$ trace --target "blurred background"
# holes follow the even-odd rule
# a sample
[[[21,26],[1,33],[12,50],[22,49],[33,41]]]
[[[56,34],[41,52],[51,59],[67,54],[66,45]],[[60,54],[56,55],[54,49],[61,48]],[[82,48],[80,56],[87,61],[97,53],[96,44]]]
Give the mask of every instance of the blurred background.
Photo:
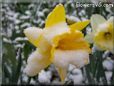
[[[38,84],[45,83],[47,84],[54,83],[58,84],[60,81],[60,79],[53,65],[53,64],[44,70],[42,70],[40,74],[35,76],[36,77],[28,77],[23,71],[27,63],[27,59],[30,54],[35,50],[35,47],[30,43],[28,41],[23,32],[25,28],[33,26],[43,28],[45,24],[45,20],[47,16],[58,3],[62,3],[64,5],[66,12],[66,20],[68,24],[71,24],[75,22],[90,19],[91,15],[94,14],[100,14],[106,18],[107,20],[110,16],[114,16],[114,7],[108,6],[110,7],[76,7],[76,2],[80,0],[62,0],[54,1],[50,0],[46,1],[47,0],[24,2],[17,2],[19,1],[12,2],[5,0],[7,2],[4,2],[0,3],[1,5],[1,24],[0,46],[0,53],[2,58],[0,62],[2,66],[1,65],[0,72],[0,80],[2,84]],[[112,60],[112,58],[107,60],[107,57],[112,57],[113,55],[106,51],[103,55],[104,55],[103,59],[104,65],[104,70],[96,76],[91,75],[98,69],[94,69],[94,65],[96,65],[95,61],[97,61],[94,57],[91,59],[91,63],[84,67],[85,68],[73,70],[73,68],[76,69],[72,65],[70,69],[69,67],[68,77],[66,80],[65,84],[110,84],[114,84],[114,77],[112,77],[114,73],[114,57]],[[106,73],[107,71],[107,77],[104,78],[106,79],[102,79],[102,72]],[[95,0],[89,0],[89,3],[99,3]],[[90,29],[91,29],[89,24],[86,30],[82,31],[86,34],[86,31]],[[109,3],[114,0],[107,0]],[[106,68],[107,64],[109,66]]]

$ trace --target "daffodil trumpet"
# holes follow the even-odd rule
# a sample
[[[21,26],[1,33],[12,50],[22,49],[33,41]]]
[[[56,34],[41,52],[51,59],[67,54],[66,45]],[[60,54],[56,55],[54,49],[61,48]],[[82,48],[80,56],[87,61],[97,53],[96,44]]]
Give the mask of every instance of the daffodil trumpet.
[[[57,69],[59,74],[62,81],[64,81],[65,78],[67,73],[67,69],[69,64],[73,64],[77,67],[79,68],[89,63],[89,54],[91,51],[88,43],[84,38],[83,33],[80,31],[83,29],[89,24],[89,20],[77,22],[69,26],[67,25],[65,17],[65,10],[63,5],[62,4],[58,4],[50,14],[48,15],[46,20],[44,29],[33,27],[25,29],[24,32],[26,36],[32,44],[36,46],[37,48],[28,58],[27,65],[25,69],[25,73],[29,75],[29,76],[33,76],[37,74],[43,69],[45,68],[52,63],[54,64]]]

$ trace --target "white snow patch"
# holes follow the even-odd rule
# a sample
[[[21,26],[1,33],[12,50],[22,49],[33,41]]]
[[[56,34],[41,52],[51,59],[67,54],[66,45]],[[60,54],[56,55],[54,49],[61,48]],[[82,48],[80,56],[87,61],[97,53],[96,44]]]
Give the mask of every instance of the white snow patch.
[[[37,15],[40,17],[43,17],[44,15],[44,13],[40,11],[37,11]]]
[[[77,67],[71,64],[69,64],[68,71],[70,72],[74,69]]]
[[[52,75],[50,71],[47,71],[47,72],[43,70],[39,73],[38,79],[40,83],[50,83],[50,80]]]
[[[25,14],[30,15],[31,15],[31,13],[28,9],[26,12],[25,10]]]
[[[16,49],[19,48],[23,48],[25,44],[18,44],[14,46]]]
[[[78,17],[72,16],[67,15],[66,17],[69,19],[77,22],[77,21],[81,21],[80,20]]]
[[[81,70],[79,69],[75,69],[71,72],[73,73],[69,75],[69,79],[71,79],[74,83],[75,84],[81,84],[83,80],[83,76]]]
[[[25,20],[25,19],[29,19],[31,17],[28,15],[26,16],[24,15],[20,17],[20,19]]]
[[[67,24],[65,22],[61,22],[57,24],[52,26],[53,27],[46,27],[44,30],[44,34],[43,35],[48,41],[48,42],[52,44],[53,42],[53,40],[52,39],[57,36],[67,32],[69,32],[69,28]]]
[[[113,70],[114,66],[114,61],[110,59],[106,59],[108,60],[104,60],[103,63],[103,67],[106,69],[110,71]]]
[[[81,17],[82,21],[89,20],[87,18],[83,17]]]
[[[110,81],[112,76],[112,72],[110,71],[106,71],[105,73],[108,84],[110,84]]]
[[[64,50],[66,51],[62,50],[56,49],[58,50],[54,51],[54,58],[53,63],[59,67],[63,67],[66,68],[70,65],[68,64],[72,64],[76,66],[77,67],[81,67],[89,63],[89,53],[87,51],[81,50]]]
[[[102,57],[105,58],[107,58],[109,55],[110,51],[106,50],[108,51],[105,51]]]
[[[15,24],[20,24],[22,22],[20,20],[16,19],[14,21]]]
[[[3,38],[3,42],[10,43],[11,43],[13,42],[9,39],[5,38]]]
[[[21,28],[30,27],[32,25],[29,23],[25,23],[20,26]]]
[[[21,41],[25,41],[29,40],[25,37],[17,37],[14,41],[16,42]]]

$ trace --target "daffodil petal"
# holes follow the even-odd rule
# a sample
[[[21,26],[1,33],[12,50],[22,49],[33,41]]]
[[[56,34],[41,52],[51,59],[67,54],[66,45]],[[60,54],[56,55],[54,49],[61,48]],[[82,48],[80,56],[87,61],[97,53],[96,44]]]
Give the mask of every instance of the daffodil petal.
[[[38,45],[37,45],[40,53],[45,54],[46,54],[50,53],[51,47],[50,43],[46,40],[48,39],[46,39],[42,36],[41,35],[38,41]]]
[[[53,48],[51,52],[52,54],[51,60],[53,61],[54,65],[58,68],[58,72],[63,83],[63,81],[64,81],[67,74],[67,69],[69,65],[69,64],[73,64],[74,65],[78,68],[82,67],[87,64],[89,63],[89,53],[87,51],[81,50],[62,50]]]
[[[52,27],[49,28],[51,29],[44,29],[44,33],[43,34],[44,38],[46,38],[49,43],[52,44],[53,42],[53,38],[59,35],[63,34],[67,32],[69,32],[69,28],[67,24],[64,22],[63,23],[59,23],[55,25]]]
[[[64,81],[67,75],[67,68],[63,68],[59,67],[57,69],[60,76],[61,82],[64,83]]]
[[[93,31],[96,31],[98,26],[103,23],[106,22],[105,18],[102,16],[98,14],[94,14],[93,16],[92,14],[91,20],[90,18],[91,24]]]
[[[48,27],[51,27],[55,25],[56,24],[60,23],[61,22],[65,22],[65,10],[63,5],[62,4],[58,4],[60,5],[57,5],[54,9],[48,16],[46,20],[45,27],[49,29]]]
[[[87,34],[86,34],[85,38],[84,36],[85,40],[86,40],[90,43],[93,43],[95,41],[93,40],[94,34],[92,32]]]
[[[114,17],[112,15],[108,20],[109,23],[114,23]],[[113,28],[114,28],[114,27],[113,26]]]
[[[110,37],[109,41],[107,38],[106,40],[106,37],[104,35],[105,32],[99,32],[101,33],[96,33],[94,38],[94,42],[100,50],[108,50],[113,51],[114,47],[113,45],[114,41],[113,37]]]
[[[71,25],[70,26],[70,30],[74,32],[76,30],[82,30],[91,22],[88,20],[84,21],[83,21],[75,23]]]
[[[68,68],[68,65],[71,64],[72,64],[79,68],[84,66],[85,65],[89,63],[89,53],[87,51],[83,50],[65,50],[55,49],[53,52],[53,62],[57,67]]]
[[[85,50],[89,52],[91,52],[91,50],[90,50],[88,42],[83,38],[83,34],[79,31],[75,31],[74,33],[67,33],[57,36],[53,39],[53,44],[54,42],[53,47],[54,47],[58,49],[67,50],[76,50],[81,49]]]
[[[44,30],[34,27],[30,27],[26,29],[25,28],[24,33],[31,43],[37,47],[38,45],[38,41],[43,31]]]
[[[34,76],[38,74],[41,70],[45,68],[49,65],[51,64],[50,57],[49,59],[50,55],[42,54],[40,53],[38,49],[35,51],[28,57],[26,69],[25,67],[24,71],[25,73],[30,76]]]

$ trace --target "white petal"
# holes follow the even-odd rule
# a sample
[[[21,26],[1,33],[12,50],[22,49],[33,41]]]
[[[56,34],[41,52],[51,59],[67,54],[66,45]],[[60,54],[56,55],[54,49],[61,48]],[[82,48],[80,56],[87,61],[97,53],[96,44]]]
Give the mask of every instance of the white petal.
[[[89,53],[83,50],[63,50],[65,51],[61,50],[55,50],[54,55],[54,61],[53,61],[55,64],[56,65],[59,67],[66,67],[64,68],[68,67],[69,64],[72,64],[76,66],[76,67],[80,67],[84,66],[84,65],[89,63]]]
[[[93,14],[91,18],[90,21],[91,19],[91,24],[93,31],[96,31],[98,26],[99,25],[105,22],[106,22],[105,18],[102,16],[98,14],[94,14],[94,16]]]
[[[112,15],[108,20],[108,22],[113,23],[114,21],[114,17]]]
[[[28,57],[27,62],[28,63],[37,62],[42,59],[43,56],[41,56],[43,55],[39,53],[38,49],[35,51]]]
[[[36,75],[41,71],[42,67],[42,66],[35,62],[31,63],[28,63],[25,69],[24,70],[25,73],[29,76],[35,76]]]
[[[57,24],[52,27],[49,28],[45,28],[44,31],[43,36],[47,39],[49,43],[50,43],[54,42],[52,41],[55,36],[60,35],[69,31],[69,28],[65,22]]]

